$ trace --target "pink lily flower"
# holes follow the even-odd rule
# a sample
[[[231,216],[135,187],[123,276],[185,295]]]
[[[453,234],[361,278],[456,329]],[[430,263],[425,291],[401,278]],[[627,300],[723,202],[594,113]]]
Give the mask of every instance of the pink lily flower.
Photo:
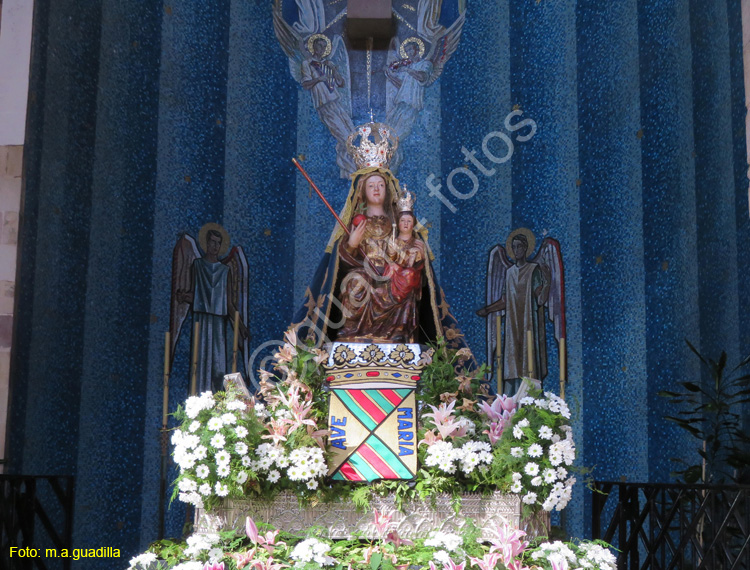
[[[464,570],[466,563],[465,561],[459,564],[457,564],[451,559],[449,559],[447,563],[444,563],[443,568],[444,566],[444,570]]]
[[[419,445],[426,444],[428,447],[438,441],[442,441],[442,437],[438,434],[435,434],[432,430],[425,432],[424,437],[419,443]]]
[[[455,400],[448,404],[442,403],[437,407],[428,404],[433,411],[433,413],[427,413],[422,415],[425,417],[432,418],[436,429],[437,429],[443,439],[449,436],[460,427],[454,423],[454,418],[452,414],[456,402]]]
[[[505,424],[500,422],[491,422],[489,425],[489,429],[484,431],[483,433],[488,435],[491,445],[494,445],[497,441],[501,439],[504,430]]]
[[[269,531],[264,535],[260,534],[255,523],[250,517],[246,517],[246,525],[245,527],[247,536],[253,543],[261,546],[270,554],[272,554],[275,546],[286,545],[286,543],[282,542],[276,543],[276,538],[279,534],[279,530]]]
[[[223,562],[218,562],[210,563],[208,562],[204,564],[203,570],[225,570],[225,567]]]
[[[500,558],[500,554],[498,552],[485,554],[482,559],[475,557],[470,558],[472,565],[478,566],[482,570],[493,570],[496,566]]]
[[[254,558],[256,551],[255,549],[242,553],[233,553],[229,555],[234,559],[237,567],[240,570],[246,566],[251,563]]]
[[[512,415],[516,409],[515,401],[510,397],[503,395],[495,398],[491,405],[484,401],[479,404],[479,409],[492,420],[496,421],[499,420],[508,414]]]
[[[374,517],[374,524],[378,533],[381,538],[385,536],[387,528],[391,521],[392,516],[385,513],[380,513],[377,509],[373,509]]]
[[[386,536],[384,540],[387,544],[389,542],[394,544],[395,547],[398,548],[402,545],[413,545],[414,543],[407,539],[401,538],[398,534],[397,530],[391,530]]]
[[[279,570],[282,568],[287,568],[290,566],[288,565],[276,562],[274,558],[270,557],[263,560],[255,560],[251,563],[256,570]]]
[[[527,534],[523,531],[511,527],[507,524],[503,524],[497,528],[498,540],[493,540],[489,553],[499,552],[501,559],[506,566],[510,567],[510,563],[520,554],[525,550],[528,545],[528,541],[521,541],[521,538]]]

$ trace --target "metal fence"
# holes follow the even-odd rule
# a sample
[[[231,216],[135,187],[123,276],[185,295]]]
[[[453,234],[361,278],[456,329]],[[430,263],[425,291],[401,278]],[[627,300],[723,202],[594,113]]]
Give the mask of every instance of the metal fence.
[[[48,570],[55,569],[70,570],[72,558],[64,557],[65,550],[72,551],[72,539],[74,496],[74,478],[65,476],[27,476],[2,474],[0,478],[0,570]]]
[[[592,538],[605,540],[619,550],[618,569],[750,570],[750,486],[714,486],[666,484],[641,484],[621,482],[598,482],[594,483],[592,506]]]

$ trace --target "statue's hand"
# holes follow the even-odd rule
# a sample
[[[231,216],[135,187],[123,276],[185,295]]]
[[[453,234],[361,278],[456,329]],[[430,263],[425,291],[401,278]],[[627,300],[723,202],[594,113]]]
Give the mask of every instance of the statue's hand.
[[[476,311],[476,314],[480,317],[488,317],[486,316],[490,313],[489,312],[486,307],[484,307]]]
[[[367,221],[365,221],[356,226],[350,234],[348,241],[348,245],[350,249],[357,249],[360,245],[364,237]]]

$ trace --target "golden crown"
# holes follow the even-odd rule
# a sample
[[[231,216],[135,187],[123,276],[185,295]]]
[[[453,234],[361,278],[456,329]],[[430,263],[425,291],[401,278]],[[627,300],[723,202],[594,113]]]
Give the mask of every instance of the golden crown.
[[[406,211],[413,212],[414,204],[416,200],[416,196],[414,194],[407,190],[406,185],[404,184],[397,201],[397,209],[398,213]]]
[[[373,167],[380,167],[387,168],[398,146],[398,138],[392,130],[385,124],[371,121],[357,128],[347,139],[347,149],[354,161],[358,169]]]

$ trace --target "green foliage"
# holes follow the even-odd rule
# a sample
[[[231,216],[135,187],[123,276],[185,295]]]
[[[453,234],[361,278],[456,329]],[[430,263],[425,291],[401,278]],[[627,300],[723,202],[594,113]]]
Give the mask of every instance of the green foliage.
[[[727,355],[724,351],[716,361],[702,356],[694,346],[688,342],[690,348],[710,374],[710,382],[681,382],[682,391],[662,391],[658,394],[682,409],[674,416],[665,416],[666,420],[673,422],[702,443],[696,450],[702,462],[686,466],[674,474],[688,483],[720,483],[732,480],[736,482],[743,469],[750,467],[750,456],[747,451],[750,444],[750,437],[743,431],[741,412],[742,406],[750,401],[750,375],[742,372],[750,363],[750,356],[741,361],[739,365],[727,372]],[[685,464],[682,460],[673,458],[673,461]]]

